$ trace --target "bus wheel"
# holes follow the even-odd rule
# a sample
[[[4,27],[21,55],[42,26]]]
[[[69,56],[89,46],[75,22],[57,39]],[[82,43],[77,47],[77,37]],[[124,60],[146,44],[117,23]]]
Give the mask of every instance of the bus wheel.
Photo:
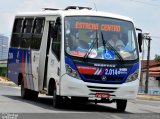
[[[35,100],[38,98],[38,94],[39,94],[37,91],[29,90],[30,94],[30,99]]]
[[[123,100],[117,99],[119,100],[116,100],[117,107],[117,111],[120,112],[124,112],[126,108],[127,102],[127,100]]]
[[[22,79],[21,86],[21,97],[24,99],[28,99],[29,97],[29,91],[25,88],[24,87],[24,81]]]
[[[21,97],[24,99],[37,99],[38,97],[38,92],[31,90],[25,88],[24,85],[24,81],[22,79],[21,88]]]
[[[61,106],[62,106],[63,99],[62,96],[57,95],[56,92],[56,87],[53,91],[53,107],[58,108]]]

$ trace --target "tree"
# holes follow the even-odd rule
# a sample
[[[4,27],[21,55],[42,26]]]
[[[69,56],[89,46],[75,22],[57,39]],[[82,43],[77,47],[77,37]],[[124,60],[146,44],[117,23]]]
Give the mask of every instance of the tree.
[[[156,54],[155,57],[155,61],[159,62],[160,64],[160,55]]]

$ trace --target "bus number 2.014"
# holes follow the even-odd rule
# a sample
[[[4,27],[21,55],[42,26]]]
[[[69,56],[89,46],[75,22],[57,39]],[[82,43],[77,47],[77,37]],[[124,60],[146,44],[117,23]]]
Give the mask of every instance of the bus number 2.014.
[[[105,69],[105,75],[117,75],[121,73],[117,70],[119,69]]]

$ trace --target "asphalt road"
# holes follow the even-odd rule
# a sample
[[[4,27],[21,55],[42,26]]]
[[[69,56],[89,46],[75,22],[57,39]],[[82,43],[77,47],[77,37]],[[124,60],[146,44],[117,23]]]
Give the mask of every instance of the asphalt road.
[[[118,113],[116,110],[116,105],[115,103],[111,104],[103,104],[85,103],[87,104],[79,103],[74,103],[70,101],[67,102],[64,106],[59,109],[53,108],[52,105],[52,97],[49,97],[44,95],[40,95],[38,99],[39,100],[32,101],[34,100],[27,100],[21,99],[20,94],[20,88],[18,87],[12,87],[0,85],[0,110],[1,114],[0,115],[0,119],[22,119],[20,118],[27,119],[36,119],[34,118],[43,119],[65,119],[95,119],[127,119],[131,118],[135,119],[160,119],[160,101],[153,101],[137,100],[129,101],[125,112],[123,113]]]

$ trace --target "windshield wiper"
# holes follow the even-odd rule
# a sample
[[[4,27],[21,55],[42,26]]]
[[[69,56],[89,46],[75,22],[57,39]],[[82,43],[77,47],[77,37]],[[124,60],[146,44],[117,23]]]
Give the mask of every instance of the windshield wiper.
[[[109,47],[110,48],[112,49],[121,61],[125,61],[124,60],[122,57],[114,47],[106,40],[104,40],[104,37],[102,31],[101,32],[102,39],[103,41],[103,45],[106,51],[106,49],[105,45],[107,44]]]
[[[106,45],[105,47],[106,43],[104,39],[102,31],[101,30],[102,41],[104,49],[106,50]]]
[[[97,50],[98,48],[98,33],[96,29],[96,37],[92,43],[90,47],[86,53],[84,57],[84,59],[87,59],[89,55],[96,43],[97,43]]]

